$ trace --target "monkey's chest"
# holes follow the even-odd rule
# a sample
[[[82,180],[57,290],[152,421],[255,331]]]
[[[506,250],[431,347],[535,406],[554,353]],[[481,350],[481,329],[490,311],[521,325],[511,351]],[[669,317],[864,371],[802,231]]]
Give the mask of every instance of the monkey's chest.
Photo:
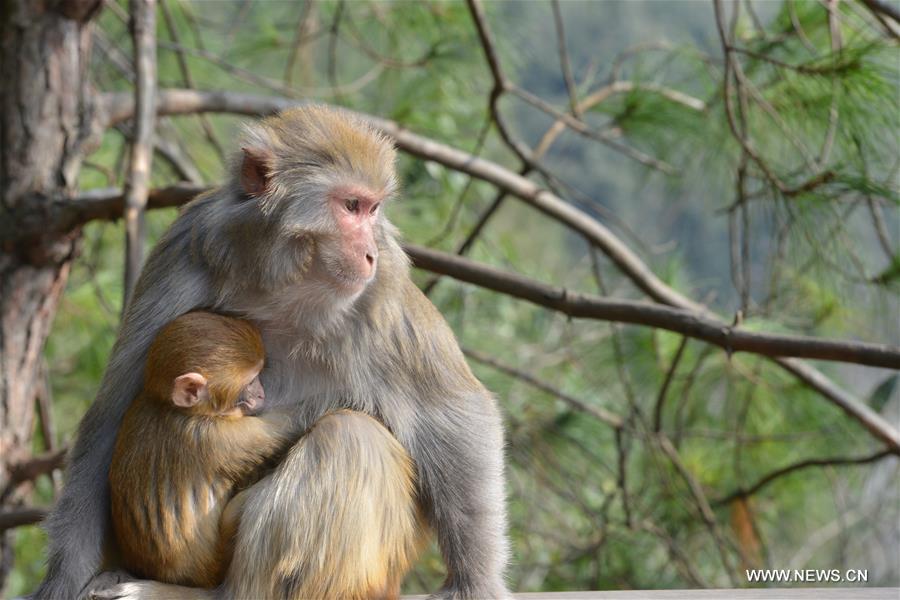
[[[278,406],[288,408],[308,427],[323,415],[336,410],[347,409],[363,412],[380,419],[386,418],[398,405],[402,404],[406,394],[392,386],[385,385],[385,377],[366,361],[348,361],[344,364],[307,358],[303,356],[294,356],[287,359],[267,358],[267,365],[260,377],[266,392],[267,404],[271,407]]]

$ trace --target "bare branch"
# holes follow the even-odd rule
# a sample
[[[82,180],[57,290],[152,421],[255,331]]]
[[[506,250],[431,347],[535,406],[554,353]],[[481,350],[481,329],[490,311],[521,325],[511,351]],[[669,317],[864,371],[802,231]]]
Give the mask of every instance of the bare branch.
[[[12,484],[16,484],[26,481],[32,481],[41,475],[48,474],[57,469],[63,466],[67,452],[67,448],[63,448],[45,453],[14,464],[10,466],[10,478]]]
[[[168,7],[167,1],[163,0],[160,4],[161,11],[170,37],[174,43],[179,46],[175,51],[177,61],[184,85],[189,88],[196,88],[195,84],[189,68],[185,54],[181,47],[182,46],[180,36],[176,25]],[[198,118],[206,138],[216,151],[223,162],[226,160],[226,155],[222,145],[218,139],[212,126],[207,117],[201,114]]]
[[[884,458],[897,455],[896,451],[885,449],[863,457],[838,457],[818,459],[807,459],[786,466],[776,470],[760,478],[757,482],[746,488],[741,488],[714,502],[715,505],[725,505],[738,498],[754,495],[763,488],[781,477],[806,468],[828,466],[848,466],[866,464],[879,461]]]
[[[76,200],[66,196],[54,200],[40,211],[32,213],[13,214],[9,222],[0,223],[0,241],[12,240],[57,233],[65,233],[93,220],[116,220],[122,218],[124,211],[124,203],[122,191],[117,188],[101,188],[82,193]],[[164,188],[154,189],[149,192],[146,208],[151,209],[174,207],[182,205],[209,188],[190,184],[178,184]]]
[[[565,32],[559,0],[551,0],[557,37],[558,50],[561,68],[563,73],[565,83],[569,98],[572,115],[577,118],[580,118],[580,112],[578,101],[577,93],[567,48]]]
[[[650,82],[640,83],[629,81],[619,80],[604,86],[587,95],[579,104],[579,112],[583,113],[615,95],[630,93],[638,90],[657,94],[674,103],[679,104],[689,109],[700,112],[704,111],[707,107],[704,101],[674,89]],[[535,155],[542,155],[565,128],[565,124],[561,119],[557,119],[544,135],[535,147]]]
[[[717,521],[700,483],[693,474],[682,461],[678,452],[672,444],[668,437],[661,433],[656,433],[656,440],[660,449],[669,459],[675,468],[687,484],[702,519],[706,525],[719,548],[720,557],[724,568],[733,585],[737,585],[734,572],[728,552],[728,545],[718,525]]]
[[[687,345],[688,337],[683,337],[680,342],[675,355],[665,377],[663,384],[660,389],[655,406],[653,426],[656,432],[661,431],[662,425],[662,415],[667,393],[675,374]]]
[[[900,24],[900,10],[898,10],[888,2],[885,2],[881,0],[861,0],[866,7],[875,14],[887,17]]]
[[[145,226],[144,213],[149,190],[156,111],[156,46],[155,39],[156,19],[155,0],[131,0],[131,30],[134,47],[134,60],[136,77],[135,88],[135,124],[129,171],[125,187],[125,213],[126,249],[124,295],[123,307],[127,306],[129,297],[136,283],[143,261],[145,237]]]
[[[731,353],[743,351],[770,356],[786,356],[857,363],[896,369],[900,369],[900,347],[888,345],[756,332],[730,326],[722,321],[686,310],[652,303],[613,299],[575,292],[541,283],[519,275],[502,271],[458,256],[419,246],[407,244],[405,248],[415,266],[531,302],[563,313],[571,317],[613,321],[643,325],[672,331],[716,345]]]
[[[0,513],[0,533],[10,529],[27,525],[32,525],[37,523],[44,519],[48,512],[46,508],[31,507],[31,508],[14,509]]]

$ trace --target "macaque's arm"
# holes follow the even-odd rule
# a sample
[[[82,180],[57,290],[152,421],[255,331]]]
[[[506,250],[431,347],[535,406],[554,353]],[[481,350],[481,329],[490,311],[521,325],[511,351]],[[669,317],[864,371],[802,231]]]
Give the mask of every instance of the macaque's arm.
[[[233,541],[236,536],[240,521],[241,515],[249,495],[250,488],[247,488],[235,495],[228,503],[223,511],[220,521],[220,532],[222,543],[227,545],[229,549],[233,546]]]

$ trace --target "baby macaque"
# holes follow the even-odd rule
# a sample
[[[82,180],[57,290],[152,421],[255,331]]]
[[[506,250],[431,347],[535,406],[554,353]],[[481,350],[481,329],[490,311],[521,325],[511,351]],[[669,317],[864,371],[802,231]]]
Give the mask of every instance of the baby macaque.
[[[146,362],[143,388],[128,409],[117,437],[109,473],[113,530],[121,555],[122,565],[135,575],[170,583],[209,588],[221,584],[231,558],[233,537],[238,525],[243,495],[238,492],[257,481],[268,462],[281,456],[298,436],[290,420],[274,413],[258,415],[266,398],[258,376],[265,360],[262,339],[254,326],[245,321],[206,312],[190,312],[164,326],[151,345]]]

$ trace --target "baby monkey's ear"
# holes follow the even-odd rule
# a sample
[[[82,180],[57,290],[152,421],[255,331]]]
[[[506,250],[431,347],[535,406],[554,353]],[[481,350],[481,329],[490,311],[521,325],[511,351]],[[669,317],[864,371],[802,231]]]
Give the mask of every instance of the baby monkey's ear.
[[[201,374],[194,372],[191,372],[178,376],[174,381],[171,399],[174,405],[185,408],[189,408],[194,406],[200,402],[204,402],[209,399],[209,393],[207,383],[207,379]]]

